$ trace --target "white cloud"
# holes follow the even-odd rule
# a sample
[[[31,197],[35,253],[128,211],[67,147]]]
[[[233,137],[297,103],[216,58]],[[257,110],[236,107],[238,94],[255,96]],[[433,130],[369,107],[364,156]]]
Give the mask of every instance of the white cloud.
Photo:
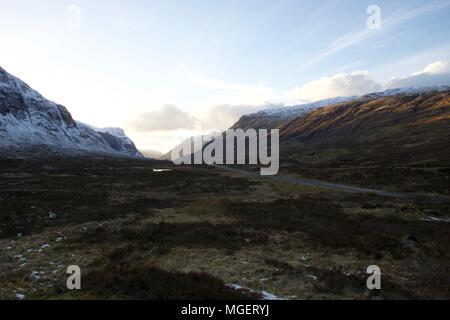
[[[253,113],[270,108],[275,106],[271,104],[255,105],[234,105],[226,104],[224,105],[214,105],[206,108],[203,113],[201,117],[203,121],[203,129],[207,130],[220,131],[230,128],[242,115]]]
[[[164,153],[168,152],[182,141],[191,136],[195,136],[199,135],[203,133],[195,130],[188,130],[182,129],[167,131],[154,131],[150,132],[134,131],[130,128],[131,129],[126,131],[128,136],[134,141],[139,149],[146,150],[156,150]]]
[[[400,77],[395,77],[386,83],[385,87],[388,89],[406,87],[424,87],[431,86],[450,85],[450,63],[446,61],[437,61],[428,65],[421,71],[415,72],[408,76]]]
[[[141,132],[160,131],[168,131],[180,129],[195,129],[197,121],[195,118],[188,113],[177,107],[172,105],[164,105],[161,109],[153,111],[137,114],[131,121],[129,126],[135,131]]]
[[[449,62],[445,61],[438,61],[434,62],[425,67],[425,69],[421,72],[424,73],[431,73],[435,74],[450,73],[450,66]]]
[[[325,77],[321,79],[309,82],[293,90],[292,95],[299,99],[314,101],[335,97],[342,96],[364,95],[365,94],[382,90],[382,86],[371,77],[367,71],[356,71],[352,73],[340,73],[330,77]]]

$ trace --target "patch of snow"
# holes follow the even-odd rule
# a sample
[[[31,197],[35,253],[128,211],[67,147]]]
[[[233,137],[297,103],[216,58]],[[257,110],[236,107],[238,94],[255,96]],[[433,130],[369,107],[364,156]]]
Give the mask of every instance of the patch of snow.
[[[440,92],[450,90],[450,86],[444,85],[440,86],[420,87],[410,87],[390,89],[365,95],[361,98],[367,98],[384,97],[397,95],[402,94],[421,94],[429,92],[433,92],[435,91]]]
[[[56,214],[53,212],[48,212],[48,214],[47,219],[51,220],[56,219]]]
[[[24,255],[18,254],[20,255],[15,255],[14,258],[20,261],[26,261],[26,257],[22,256]]]
[[[24,300],[26,297],[24,294],[16,293],[16,299],[19,300]]]
[[[420,220],[425,221],[442,222],[446,223],[450,223],[450,218],[442,217],[438,217],[430,215],[426,217],[428,218],[423,218]]]
[[[306,257],[303,255],[299,257],[299,261],[300,260],[304,262],[306,262],[308,260],[307,257]]]
[[[315,281],[318,280],[318,277],[310,274],[305,274],[305,276]]]
[[[261,291],[261,293],[264,301],[265,300],[288,300],[285,298],[281,298],[274,295],[266,291]]]
[[[227,284],[227,286],[236,290],[246,290],[252,293],[260,294],[262,296],[262,300],[289,300],[285,298],[281,298],[273,294],[266,291],[260,290],[262,291],[249,288],[243,287],[237,284]]]
[[[359,98],[356,96],[352,96],[350,97],[338,97],[329,99],[321,100],[315,102],[303,104],[295,106],[279,107],[267,109],[253,114],[257,116],[259,115],[263,116],[282,117],[286,117],[299,116],[307,113],[313,110],[324,107],[334,104],[345,102]]]

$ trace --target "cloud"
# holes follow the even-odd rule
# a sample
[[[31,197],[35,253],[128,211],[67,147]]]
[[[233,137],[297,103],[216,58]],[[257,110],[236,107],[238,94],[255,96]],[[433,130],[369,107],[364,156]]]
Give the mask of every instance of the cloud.
[[[194,129],[198,121],[188,113],[173,105],[164,105],[161,109],[149,112],[141,113],[134,117],[129,125],[133,130],[141,132],[160,131],[167,131],[181,129]]]
[[[127,131],[127,135],[136,143],[137,147],[141,150],[157,150],[163,153],[165,153],[169,151],[178,144],[184,140],[188,137],[192,136],[196,136],[203,133],[193,130],[188,130],[182,129],[167,131],[158,131],[146,132],[134,131],[133,132],[131,128]]]
[[[291,94],[298,99],[313,101],[335,97],[342,96],[364,95],[364,94],[381,91],[383,87],[371,77],[367,71],[356,71],[352,73],[340,73],[330,77],[325,77],[318,80],[312,81],[294,89]]]
[[[385,87],[389,89],[407,87],[422,87],[433,86],[450,85],[450,63],[446,61],[437,61],[428,65],[421,71],[412,73],[411,75],[402,77],[395,77],[386,83]]]
[[[227,129],[233,125],[242,115],[247,114],[253,113],[270,108],[275,106],[270,104],[254,105],[235,105],[225,104],[223,105],[214,105],[207,108],[205,110],[202,114],[203,125],[203,129],[210,130],[217,130],[219,131]]]
[[[416,75],[419,74],[428,73],[437,74],[450,73],[450,63],[446,61],[437,61],[435,62],[434,62],[425,67],[425,68],[422,72],[416,73]]]

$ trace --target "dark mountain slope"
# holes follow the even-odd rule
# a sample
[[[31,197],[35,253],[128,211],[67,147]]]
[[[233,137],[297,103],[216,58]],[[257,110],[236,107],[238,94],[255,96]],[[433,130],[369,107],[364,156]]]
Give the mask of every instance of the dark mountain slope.
[[[364,98],[315,110],[284,125],[281,129],[281,161],[283,170],[300,173],[305,176],[335,181],[359,184],[369,186],[377,186],[402,185],[402,189],[448,192],[450,188],[450,152],[448,148],[450,141],[450,91],[412,94],[402,94],[393,96]]]

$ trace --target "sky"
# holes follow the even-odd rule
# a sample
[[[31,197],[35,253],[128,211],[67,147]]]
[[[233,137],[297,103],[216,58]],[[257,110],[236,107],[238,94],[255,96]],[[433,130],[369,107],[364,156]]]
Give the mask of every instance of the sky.
[[[337,96],[358,95],[396,87],[450,84],[450,0],[329,0],[325,1],[279,0],[58,0],[0,0],[0,66],[21,79],[49,99],[66,106],[75,119],[99,127],[123,127],[140,149],[166,152],[187,137],[229,127],[242,115],[276,105],[293,105]]]

